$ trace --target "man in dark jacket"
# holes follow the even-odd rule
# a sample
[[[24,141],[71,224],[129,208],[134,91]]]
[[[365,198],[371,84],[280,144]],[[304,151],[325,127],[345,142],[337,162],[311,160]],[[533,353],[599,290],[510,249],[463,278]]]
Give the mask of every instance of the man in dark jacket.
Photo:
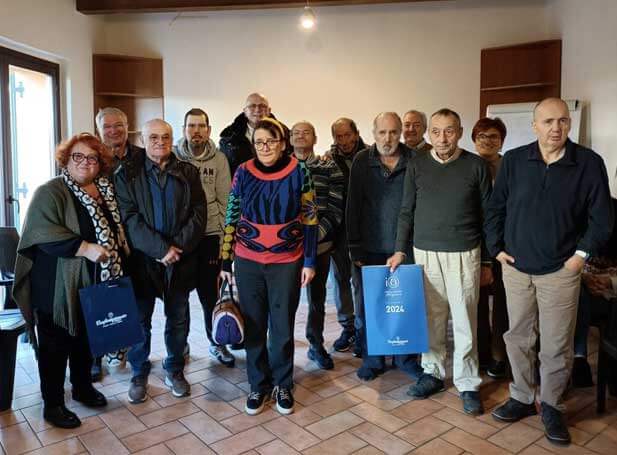
[[[416,152],[399,142],[402,129],[401,118],[394,112],[384,112],[375,118],[373,131],[376,144],[358,153],[353,162],[351,170],[346,211],[346,224],[350,255],[353,263],[352,272],[359,291],[355,302],[356,320],[362,352],[363,363],[356,375],[363,380],[371,380],[385,372],[385,356],[367,355],[366,324],[362,291],[362,282],[361,267],[371,265],[385,265],[387,260],[395,252],[396,222],[401,205],[405,174],[409,159],[415,156]],[[417,378],[421,372],[413,355],[395,355],[394,364],[413,378]]]
[[[345,229],[345,221],[344,218],[336,231],[332,256],[332,264],[334,279],[334,297],[337,310],[338,321],[342,328],[341,335],[334,342],[333,346],[336,351],[343,352],[347,351],[354,346],[354,356],[361,356],[361,348],[356,336],[354,318],[354,298],[352,298],[351,282],[353,282],[354,296],[358,300],[359,287],[351,275],[351,262],[349,256],[349,251]],[[342,117],[336,120],[331,127],[333,143],[327,155],[336,163],[343,173],[345,182],[343,190],[343,200],[346,201],[352,161],[358,152],[366,148],[355,122],[351,119]]]
[[[588,257],[596,255],[610,238],[614,221],[606,168],[601,157],[592,151],[568,140],[571,122],[568,106],[559,98],[547,98],[534,108],[533,127],[537,141],[507,152],[504,156],[489,205],[485,225],[486,243],[491,255],[502,263],[510,329],[504,336],[513,379],[510,388],[510,399],[491,413],[495,419],[511,423],[536,413],[535,360],[536,338],[541,337],[539,395],[546,438],[555,444],[570,444],[570,436],[564,417],[563,395],[569,381],[573,355],[573,343],[582,270]]]
[[[242,113],[237,116],[232,124],[228,126],[221,132],[220,137],[219,148],[226,156],[229,162],[232,180],[238,166],[244,162],[254,157],[252,142],[252,136],[254,127],[258,122],[267,117],[274,118],[268,100],[262,95],[258,93],[253,93],[248,96]],[[285,138],[289,154],[289,129],[280,122],[284,126]]]
[[[131,275],[135,290],[145,341],[131,348],[127,356],[134,373],[128,393],[131,404],[146,401],[147,381],[151,365],[149,361],[151,333],[151,321],[156,297],[164,301],[166,318],[165,341],[168,356],[162,363],[167,373],[165,381],[175,397],[190,395],[190,387],[183,375],[184,361],[183,351],[186,344],[187,332],[188,298],[190,292],[196,286],[196,249],[203,236],[206,220],[206,203],[198,171],[193,165],[178,160],[172,153],[172,127],[161,119],[148,121],[143,127],[142,132],[146,148],[144,154],[138,154],[123,163],[115,175],[118,202],[132,252],[131,261]]]

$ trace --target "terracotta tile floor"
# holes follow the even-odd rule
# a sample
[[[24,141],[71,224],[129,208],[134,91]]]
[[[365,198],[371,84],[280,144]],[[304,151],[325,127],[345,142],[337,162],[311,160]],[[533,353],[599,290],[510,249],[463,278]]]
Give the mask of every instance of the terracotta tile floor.
[[[595,389],[571,391],[568,395],[569,419],[574,443],[567,449],[556,448],[545,440],[540,420],[535,417],[510,425],[495,422],[489,415],[475,418],[462,414],[459,400],[453,387],[429,400],[409,401],[405,393],[411,381],[399,371],[391,370],[374,382],[362,383],[354,376],[360,361],[347,353],[334,353],[335,369],[327,372],[318,370],[306,358],[307,343],[304,337],[306,304],[299,306],[296,331],[296,412],[288,417],[281,416],[272,408],[256,417],[249,417],[243,413],[246,390],[245,358],[242,352],[236,352],[238,367],[229,370],[208,358],[201,309],[194,296],[191,301],[192,327],[190,335],[191,357],[185,373],[192,386],[192,397],[175,399],[161,381],[165,376],[160,364],[165,351],[162,338],[163,319],[161,305],[157,306],[153,328],[153,352],[154,368],[150,379],[149,400],[139,405],[129,405],[126,396],[131,372],[126,368],[112,370],[98,386],[110,401],[106,409],[91,410],[72,402],[67,393],[67,403],[82,419],[84,425],[74,430],[54,429],[43,420],[36,362],[28,345],[19,346],[13,409],[0,414],[0,453],[72,454],[83,453],[122,455],[127,453],[188,455],[193,454],[319,454],[469,454],[487,455],[516,453],[534,455],[557,453],[617,455],[617,400],[609,398],[608,411],[602,416],[595,415]],[[481,393],[488,411],[509,396],[506,383],[486,378]],[[339,333],[334,306],[328,303],[325,339],[329,347]],[[590,344],[595,352],[595,339]]]

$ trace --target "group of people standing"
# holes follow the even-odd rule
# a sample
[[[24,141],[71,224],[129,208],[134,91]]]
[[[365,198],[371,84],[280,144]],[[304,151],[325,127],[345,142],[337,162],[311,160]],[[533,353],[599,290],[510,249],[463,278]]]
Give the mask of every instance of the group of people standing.
[[[466,414],[482,414],[480,366],[492,377],[503,378],[512,369],[511,399],[491,413],[498,419],[511,422],[535,413],[535,346],[540,335],[540,401],[548,439],[560,443],[570,442],[561,399],[569,378],[582,268],[589,257],[597,254],[612,233],[613,215],[606,173],[601,157],[567,139],[570,123],[567,106],[560,99],[544,99],[533,112],[538,141],[500,156],[507,129],[499,119],[480,119],[471,132],[477,155],[457,146],[464,133],[458,113],[444,108],[429,117],[414,109],[403,115],[384,111],[373,120],[373,146],[366,146],[353,119],[341,118],[332,123],[333,146],[322,157],[315,154],[317,138],[313,124],[302,119],[289,129],[273,116],[267,98],[257,93],[248,96],[242,113],[221,134],[220,151],[212,139],[209,115],[201,109],[190,109],[184,117],[183,136],[173,147],[172,126],[158,118],[142,127],[144,150],[129,143],[127,115],[115,108],[103,108],[95,118],[100,138],[84,133],[58,146],[56,158],[62,174],[36,190],[27,215],[18,252],[14,296],[31,328],[35,326],[45,418],[56,426],[73,428],[81,422],[64,404],[64,376],[68,359],[73,398],[89,406],[105,406],[106,398],[92,386],[91,368],[101,366],[90,354],[77,292],[80,288],[128,274],[133,281],[144,340],[127,351],[133,374],[127,397],[132,404],[147,400],[152,317],[156,297],[164,301],[165,381],[176,398],[190,395],[190,385],[183,374],[188,347],[189,293],[196,288],[203,309],[210,357],[233,368],[234,354],[212,340],[212,316],[220,279],[236,283],[245,329],[245,348],[250,389],[244,411],[258,415],[272,397],[280,414],[293,413],[294,324],[302,286],[306,287],[309,309],[307,321],[308,358],[325,370],[335,365],[324,343],[326,283],[332,264],[337,315],[342,331],[332,348],[363,358],[357,376],[368,382],[386,371],[386,357],[367,354],[361,268],[365,265],[388,265],[393,270],[404,262],[423,265],[429,328],[429,353],[395,356],[392,363],[415,380],[408,393],[414,399],[423,399],[444,390],[447,323],[451,315],[454,336],[453,377]]]

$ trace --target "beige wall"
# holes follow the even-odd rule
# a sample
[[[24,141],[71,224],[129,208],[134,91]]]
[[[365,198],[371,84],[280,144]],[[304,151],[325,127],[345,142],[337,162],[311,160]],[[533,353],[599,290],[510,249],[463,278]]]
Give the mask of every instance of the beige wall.
[[[604,157],[614,195],[617,195],[616,169],[617,165],[617,0],[587,0],[583,2],[576,0],[549,0],[547,8],[547,17],[551,18],[552,33],[556,36],[561,36],[563,40],[562,73],[562,94],[565,98],[582,100],[585,104],[585,114],[583,119],[582,144],[589,146]]]
[[[190,13],[173,21],[173,14],[106,17],[104,42],[101,51],[132,55],[159,56],[164,59],[165,109],[167,117],[179,135],[183,114],[191,107],[203,107],[211,114],[216,141],[220,131],[241,111],[246,95],[254,91],[264,92],[270,99],[274,114],[289,124],[304,118],[315,123],[319,138],[318,150],[325,150],[331,142],[329,126],[339,115],[355,118],[364,137],[370,140],[371,119],[382,110],[404,111],[414,107],[431,113],[445,105],[461,112],[466,130],[465,145],[470,146],[469,133],[478,116],[479,102],[480,50],[485,47],[505,45],[556,37],[548,32],[545,1],[519,0],[467,0],[463,1],[316,8],[319,29],[310,35],[298,28],[299,9],[198,13]]]
[[[11,48],[61,64],[62,136],[83,131],[92,131],[93,123],[92,68],[91,57],[95,44],[95,37],[102,34],[99,28],[102,22],[100,18],[89,17],[75,12],[75,0],[0,0],[0,45]]]

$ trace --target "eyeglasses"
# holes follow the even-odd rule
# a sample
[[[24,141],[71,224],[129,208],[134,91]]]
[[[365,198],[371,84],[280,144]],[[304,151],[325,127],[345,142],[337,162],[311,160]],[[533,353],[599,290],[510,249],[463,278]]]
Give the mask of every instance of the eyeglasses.
[[[150,135],[149,135],[148,139],[151,144],[155,144],[160,141],[161,142],[166,143],[172,140],[171,136],[169,134],[165,134],[161,135],[152,134]]]
[[[282,140],[278,139],[268,139],[265,141],[258,141],[254,143],[254,146],[257,151],[262,151],[266,145],[268,145],[267,146],[269,150],[271,149],[278,144]]]
[[[251,111],[260,110],[265,110],[269,107],[267,106],[269,105],[261,103],[259,104],[249,104],[245,107]]]
[[[88,165],[94,165],[99,164],[100,161],[98,156],[96,155],[89,155],[87,156],[81,153],[76,152],[76,153],[71,154],[71,157],[74,162],[78,164],[82,162],[85,158]]]
[[[478,140],[483,141],[489,140],[493,142],[500,141],[502,137],[498,134],[492,134],[488,135],[483,133],[479,133],[476,137]]]

